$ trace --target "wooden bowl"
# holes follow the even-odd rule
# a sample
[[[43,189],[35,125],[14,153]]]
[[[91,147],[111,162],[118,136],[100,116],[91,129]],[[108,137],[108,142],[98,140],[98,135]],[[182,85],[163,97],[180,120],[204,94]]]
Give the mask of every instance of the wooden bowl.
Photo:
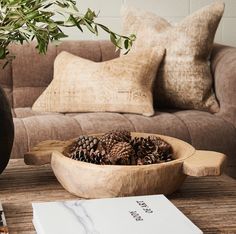
[[[50,163],[53,171],[58,180],[65,189],[71,193],[80,197],[87,198],[101,198],[108,197],[129,196],[155,194],[170,194],[179,188],[184,181],[187,175],[192,176],[216,176],[221,174],[225,163],[226,156],[220,153],[209,151],[201,151],[197,150],[189,144],[181,140],[171,137],[153,134],[141,133],[132,133],[132,137],[146,137],[151,135],[160,137],[172,145],[173,149],[174,161],[156,164],[137,166],[99,165],[74,160],[67,157],[62,154],[63,150],[73,141],[46,141],[39,144],[26,154],[24,158],[26,164],[35,165],[40,165]]]

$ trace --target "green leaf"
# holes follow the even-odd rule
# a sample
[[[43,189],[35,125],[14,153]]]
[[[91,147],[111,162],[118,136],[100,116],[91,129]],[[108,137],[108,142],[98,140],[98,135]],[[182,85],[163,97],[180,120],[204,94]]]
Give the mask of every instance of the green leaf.
[[[101,24],[96,24],[105,31],[110,33],[110,32],[109,28]]]
[[[122,49],[122,38],[121,37],[117,39],[116,42],[116,46],[120,49]]]
[[[130,51],[130,49],[129,49],[125,51],[124,55],[128,54]]]
[[[86,26],[92,33],[96,34],[96,32],[94,28],[93,28],[91,23],[89,23],[85,20],[82,22],[84,22]]]
[[[76,25],[78,29],[82,32],[83,32],[83,30],[81,26],[80,27],[81,18],[78,22],[77,19],[72,15],[70,15],[70,17],[71,19],[74,24],[75,25]]]
[[[0,47],[0,59],[4,59],[6,55],[6,49],[4,47]]]
[[[124,42],[124,46],[126,50],[129,48],[129,40],[127,38]]]
[[[129,38],[131,41],[135,41],[136,39],[136,35],[135,34],[131,34],[129,37]]]
[[[111,33],[110,35],[110,39],[113,44],[116,45],[117,45],[116,39],[117,38],[113,36],[115,35]]]
[[[6,61],[2,67],[3,70],[9,63],[9,61],[7,59]]]
[[[98,28],[96,24],[94,28],[96,36],[98,36]]]
[[[96,18],[96,13],[89,8],[88,9],[84,17],[85,18],[90,21],[91,21],[95,20],[93,19]]]
[[[49,24],[48,24],[51,29],[53,29],[57,28],[57,24],[54,22],[49,22]]]
[[[54,3],[50,3],[46,5],[42,8],[45,9],[46,9],[52,6],[53,4]]]
[[[36,17],[37,15],[38,17],[38,12],[32,12],[26,15],[27,20],[28,19],[32,19]]]

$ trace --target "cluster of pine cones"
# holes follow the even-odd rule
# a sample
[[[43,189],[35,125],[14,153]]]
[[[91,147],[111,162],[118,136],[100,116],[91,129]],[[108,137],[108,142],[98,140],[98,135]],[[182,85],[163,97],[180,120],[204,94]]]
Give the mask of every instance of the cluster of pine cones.
[[[84,136],[82,135],[69,146],[64,150],[64,155],[73,159],[86,162],[102,165],[144,165],[153,164],[170,161],[172,160],[172,155],[173,151],[171,145],[165,141],[158,137],[154,136],[149,136],[146,138],[142,137],[138,137],[132,138],[130,132],[125,130],[114,130],[104,134],[104,135],[100,137],[92,136]]]

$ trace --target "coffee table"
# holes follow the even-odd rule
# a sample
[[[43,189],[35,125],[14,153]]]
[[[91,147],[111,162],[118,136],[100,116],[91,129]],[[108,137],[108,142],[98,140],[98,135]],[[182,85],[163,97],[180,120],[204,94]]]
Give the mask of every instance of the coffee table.
[[[10,232],[10,234],[18,233],[27,234],[36,233],[32,224],[32,213],[31,202],[42,201],[69,200],[78,198],[65,191],[56,179],[49,165],[41,166],[26,166],[22,159],[12,159],[7,168],[0,177],[0,201],[2,202]],[[182,187],[175,193],[168,197],[173,203],[205,233],[210,233],[215,234],[219,233],[236,234],[236,180],[225,175],[218,177],[210,177],[198,178],[188,177]]]

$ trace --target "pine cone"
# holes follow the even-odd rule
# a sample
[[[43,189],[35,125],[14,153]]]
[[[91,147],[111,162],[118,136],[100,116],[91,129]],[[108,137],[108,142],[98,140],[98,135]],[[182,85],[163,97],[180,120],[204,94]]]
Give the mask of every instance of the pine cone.
[[[142,138],[136,137],[131,141],[131,145],[132,145],[134,150],[137,157],[138,158],[142,158],[152,153],[155,149],[155,145],[151,139],[149,138],[151,137],[146,138],[140,137]]]
[[[63,154],[70,158],[75,159],[78,157],[76,156],[79,150],[85,150],[89,151],[93,149],[94,150],[96,150],[98,146],[99,140],[97,137],[90,136],[86,136],[82,135],[64,150]]]
[[[158,162],[159,159],[154,156],[156,155],[152,154],[148,154],[150,155],[147,155],[143,158],[138,158],[137,161],[137,165],[146,165],[159,163]]]
[[[158,137],[152,136],[150,138],[153,142],[155,146],[155,150],[156,158],[158,154],[158,156],[160,161],[168,161],[172,160],[173,149],[172,149],[171,145],[162,139]]]
[[[131,163],[131,158],[133,154],[134,156],[134,152],[132,147],[129,143],[125,142],[119,142],[113,146],[110,152],[110,153],[107,158],[111,163],[113,165],[130,165]]]
[[[70,158],[75,159],[76,159],[77,144],[75,140],[73,143],[68,146],[64,149],[63,154],[64,155]]]
[[[98,164],[101,165],[108,164],[108,163],[105,156],[105,152],[104,150],[100,152],[99,150],[93,151],[95,150],[91,150],[89,153],[90,163]]]
[[[160,163],[159,155],[156,155],[154,151],[153,153],[148,155],[144,157],[143,163],[146,165],[149,164],[153,164]]]
[[[91,150],[92,149],[96,150],[99,140],[97,137],[89,136],[85,136],[81,135],[77,140],[77,147],[79,147],[81,149]]]
[[[139,165],[143,165],[144,164],[142,159],[141,158],[137,158],[137,163],[135,164]]]
[[[98,164],[108,164],[107,160],[106,162],[105,151],[100,152],[99,150],[94,151],[92,148],[90,151],[89,151],[85,149],[79,149],[76,154],[75,160],[91,163]]]
[[[103,147],[106,151],[106,153],[110,153],[111,150],[113,146],[119,142],[130,142],[131,138],[131,133],[125,130],[113,130],[103,135],[100,139],[101,143]]]

